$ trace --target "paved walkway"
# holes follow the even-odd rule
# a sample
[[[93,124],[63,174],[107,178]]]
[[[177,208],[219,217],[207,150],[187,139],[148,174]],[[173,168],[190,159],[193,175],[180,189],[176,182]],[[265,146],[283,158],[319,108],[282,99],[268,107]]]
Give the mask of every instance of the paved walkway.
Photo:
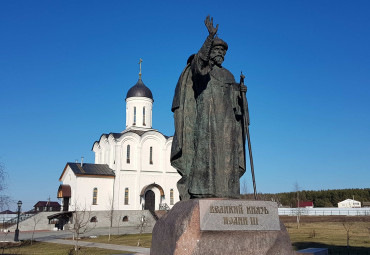
[[[79,246],[88,247],[98,248],[115,250],[120,251],[124,251],[133,252],[137,255],[142,254],[150,254],[150,248],[137,247],[131,246],[119,245],[113,244],[99,243],[89,242],[79,241],[78,244]],[[59,239],[51,239],[53,240],[48,240],[45,242],[71,245],[75,245],[75,241],[71,240]]]
[[[75,244],[73,240],[66,240],[66,238],[72,238],[72,232],[65,230],[63,231],[36,231],[34,234],[34,239],[38,241],[44,242],[64,244],[71,245]],[[146,255],[150,254],[150,248],[145,248],[141,247],[120,245],[112,244],[99,243],[79,241],[79,245],[87,247],[93,247],[105,249],[117,250],[117,255],[121,251],[132,252],[136,255]],[[127,234],[137,234],[138,231],[136,227],[127,227],[123,228],[111,228],[111,235],[120,234],[120,235]],[[84,236],[91,236],[96,235],[96,236],[108,234],[108,228],[96,228],[91,231],[85,234]],[[14,232],[6,233],[0,232],[0,241],[14,241]],[[32,231],[20,231],[19,238],[21,240],[28,240],[32,238]],[[151,229],[146,231],[151,234]]]

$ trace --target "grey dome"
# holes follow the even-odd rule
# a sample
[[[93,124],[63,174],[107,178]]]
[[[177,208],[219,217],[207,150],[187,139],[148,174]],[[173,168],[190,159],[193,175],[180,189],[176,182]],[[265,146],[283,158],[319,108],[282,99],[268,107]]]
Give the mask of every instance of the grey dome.
[[[149,98],[153,100],[153,96],[152,93],[149,88],[145,86],[141,79],[139,79],[137,83],[127,91],[126,99],[132,97],[145,97]]]

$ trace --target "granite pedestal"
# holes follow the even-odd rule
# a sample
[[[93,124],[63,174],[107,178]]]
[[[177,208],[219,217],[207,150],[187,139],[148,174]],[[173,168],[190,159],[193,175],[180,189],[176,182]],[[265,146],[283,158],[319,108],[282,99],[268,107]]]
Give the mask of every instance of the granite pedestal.
[[[158,220],[153,230],[153,234],[151,251],[151,255],[213,255],[222,254],[245,255],[296,255],[292,248],[289,236],[284,226],[278,219],[276,204],[272,202],[237,200],[214,199],[193,199],[191,200],[178,202],[165,216]]]

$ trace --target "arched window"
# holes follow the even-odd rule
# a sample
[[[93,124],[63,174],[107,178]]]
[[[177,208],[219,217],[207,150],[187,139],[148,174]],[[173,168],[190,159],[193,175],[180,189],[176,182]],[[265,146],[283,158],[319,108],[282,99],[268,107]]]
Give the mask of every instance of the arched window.
[[[143,126],[146,126],[145,119],[145,105],[143,108]]]
[[[128,222],[128,216],[124,216],[122,220],[124,222]]]
[[[98,217],[94,216],[90,219],[90,222],[98,222],[97,218]]]
[[[95,205],[97,205],[97,196],[98,190],[99,189],[95,188],[93,190],[93,200],[92,204]]]
[[[127,145],[127,150],[126,161],[129,165],[130,161],[130,145]]]
[[[173,205],[174,203],[174,191],[172,188],[170,191],[170,205]]]
[[[149,163],[152,164],[153,164],[153,147],[150,147],[150,148]]]
[[[136,125],[136,107],[134,107],[134,116],[133,125]]]
[[[129,188],[125,188],[125,191],[124,204],[127,205],[129,204]]]

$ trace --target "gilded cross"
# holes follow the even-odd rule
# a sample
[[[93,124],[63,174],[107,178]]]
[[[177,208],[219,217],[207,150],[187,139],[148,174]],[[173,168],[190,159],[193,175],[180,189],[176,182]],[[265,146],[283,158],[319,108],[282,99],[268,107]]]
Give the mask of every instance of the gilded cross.
[[[139,76],[140,81],[141,79],[141,74],[142,76],[141,67],[141,63],[143,62],[141,58],[140,57],[139,64],[140,69]]]

